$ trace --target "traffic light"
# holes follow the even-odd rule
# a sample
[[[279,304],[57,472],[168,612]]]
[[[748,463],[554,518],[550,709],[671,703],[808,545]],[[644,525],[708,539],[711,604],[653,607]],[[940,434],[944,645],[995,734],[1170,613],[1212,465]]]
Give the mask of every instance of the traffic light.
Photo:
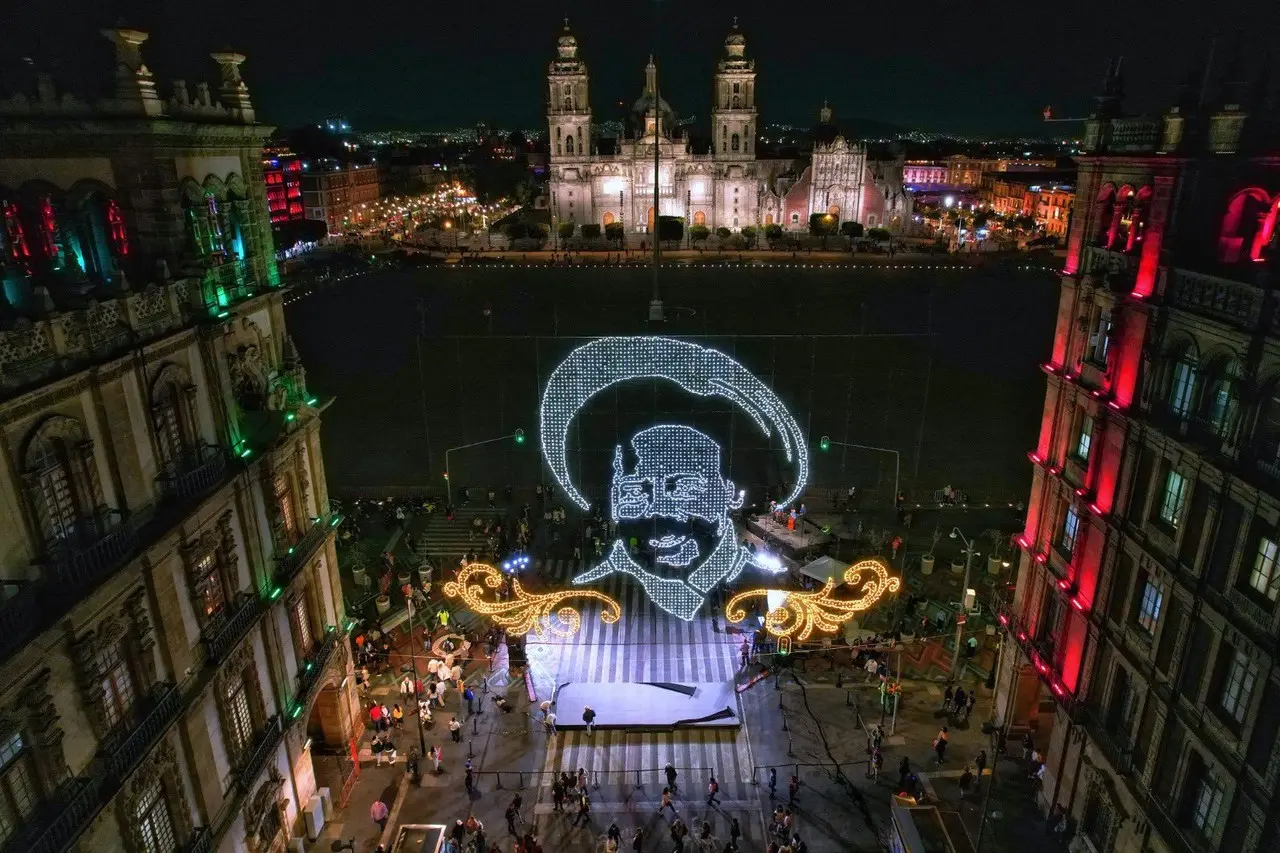
[[[791,639],[788,635],[778,638],[777,651],[780,656],[785,656],[790,654],[791,650]]]
[[[449,478],[449,474],[446,470],[443,475],[444,479],[448,480]]]
[[[819,447],[822,452],[826,452],[830,451],[831,441],[830,436],[824,435],[820,437]]]
[[[516,429],[513,436],[516,444],[521,446],[525,441],[525,437],[523,429]]]

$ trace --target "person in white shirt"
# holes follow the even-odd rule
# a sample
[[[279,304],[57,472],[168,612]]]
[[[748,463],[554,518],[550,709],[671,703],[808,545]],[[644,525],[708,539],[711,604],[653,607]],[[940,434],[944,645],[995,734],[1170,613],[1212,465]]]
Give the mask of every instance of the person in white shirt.
[[[452,668],[451,673],[451,678],[456,684],[460,684],[462,680],[462,669],[459,665],[455,663]]]
[[[435,691],[437,704],[442,708],[444,704],[444,700],[447,690],[447,682],[443,681],[438,681],[436,684]]]
[[[544,718],[544,726],[548,734],[554,736],[556,733],[556,716],[554,712],[547,712]]]

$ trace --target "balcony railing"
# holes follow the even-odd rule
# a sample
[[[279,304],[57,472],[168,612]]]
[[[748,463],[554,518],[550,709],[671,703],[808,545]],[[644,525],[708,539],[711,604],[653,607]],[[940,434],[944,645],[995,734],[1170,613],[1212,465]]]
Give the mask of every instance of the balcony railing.
[[[1119,118],[1111,120],[1106,149],[1111,152],[1141,152],[1154,151],[1161,137],[1161,124],[1156,119],[1132,118]]]
[[[1106,273],[1114,276],[1118,276],[1127,281],[1128,277],[1136,275],[1137,267],[1137,260],[1136,256],[1119,251],[1112,250],[1098,246],[1085,246],[1082,268],[1083,273],[1101,274]]]
[[[59,594],[65,595],[73,591],[92,587],[109,575],[129,558],[136,549],[138,541],[135,523],[116,510],[106,510],[94,518],[77,520],[73,535],[51,541],[47,546],[44,559],[51,571],[50,579],[57,585]]]
[[[1248,329],[1255,328],[1259,322],[1264,296],[1263,290],[1251,284],[1176,268],[1170,271],[1167,281],[1166,301],[1171,305]]]
[[[39,812],[28,825],[28,830],[11,839],[2,849],[7,853],[60,853],[72,845],[96,815],[101,804],[104,786],[103,776],[86,776],[73,779],[64,785],[61,791],[50,800],[43,811],[43,815]]]
[[[162,682],[154,686],[151,700],[132,728],[120,737],[116,743],[109,743],[103,748],[109,777],[116,782],[123,780],[143,759],[157,740],[178,717],[182,709],[182,696],[176,685]]]
[[[185,853],[212,853],[214,846],[214,832],[210,829],[206,827],[197,827],[193,832],[191,839],[184,849]]]
[[[323,639],[315,648],[310,656],[300,666],[298,692],[291,712],[296,718],[310,701],[315,690],[322,681],[324,670],[336,647],[339,634],[336,628],[330,628]]]
[[[173,463],[157,480],[164,498],[173,501],[184,501],[206,493],[223,480],[227,470],[227,456],[222,447],[206,445],[193,452],[191,456]]]
[[[246,794],[250,791],[254,782],[261,773],[267,761],[274,753],[282,738],[283,731],[281,717],[277,714],[270,719],[267,725],[246,757],[238,773],[238,784]]]
[[[241,593],[221,613],[222,618],[208,626],[205,630],[203,638],[208,662],[212,665],[216,665],[236,646],[257,620],[262,610],[262,601],[257,595],[250,593]]]
[[[1133,746],[1129,738],[1115,734],[1106,727],[1103,710],[1093,705],[1088,705],[1083,708],[1081,717],[1091,740],[1107,758],[1117,773],[1121,775],[1127,775],[1132,772],[1134,763]]]
[[[342,519],[337,513],[332,513],[315,520],[299,542],[277,557],[278,563],[276,575],[278,585],[282,587],[287,586],[333,532]]]

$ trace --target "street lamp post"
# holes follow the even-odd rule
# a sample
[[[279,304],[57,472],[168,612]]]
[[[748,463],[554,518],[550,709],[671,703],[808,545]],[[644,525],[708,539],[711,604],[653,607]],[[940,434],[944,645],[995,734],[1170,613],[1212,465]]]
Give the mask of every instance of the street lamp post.
[[[820,443],[821,449],[826,450],[831,446],[835,446],[847,448],[862,449],[893,454],[895,461],[895,475],[894,488],[890,504],[896,507],[897,497],[900,485],[900,451],[892,449],[831,440],[828,436],[823,436]]]
[[[415,702],[420,702],[417,715],[419,740],[419,761],[426,761],[426,746],[421,707],[418,691],[420,683],[419,670],[417,666],[417,645],[413,635],[415,609],[412,598],[411,588],[406,598],[406,604],[409,626],[409,641],[411,649],[411,664],[414,681],[414,687],[413,694]]]
[[[965,611],[965,598],[970,580],[972,560],[974,555],[974,549],[971,541],[962,534],[958,527],[953,527],[949,538],[960,540],[964,544],[966,557],[964,575],[960,595],[961,612]],[[955,643],[951,665],[951,678],[955,680],[958,663],[964,623],[957,617]]]
[[[451,479],[449,465],[449,454],[455,451],[512,439],[518,444],[524,444],[524,433],[523,429],[517,429],[515,432],[496,437],[449,448],[445,452],[445,474],[447,494],[447,502],[452,505],[451,492]]]

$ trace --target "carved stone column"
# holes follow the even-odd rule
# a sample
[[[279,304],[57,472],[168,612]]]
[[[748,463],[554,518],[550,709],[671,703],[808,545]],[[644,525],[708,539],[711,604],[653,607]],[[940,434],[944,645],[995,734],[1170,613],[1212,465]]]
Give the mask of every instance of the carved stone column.
[[[102,739],[109,731],[106,711],[101,669],[99,665],[100,635],[98,631],[89,630],[72,640],[70,647],[88,720],[98,739]]]
[[[238,553],[236,547],[236,540],[233,522],[234,514],[232,510],[227,510],[218,517],[217,524],[218,528],[217,549],[217,559],[220,570],[224,573],[224,580],[230,583],[232,589],[239,590],[241,586],[238,573]]]
[[[40,779],[42,789],[46,792],[56,790],[69,775],[63,747],[64,732],[59,723],[60,717],[50,691],[50,670],[46,668],[27,681],[20,694],[22,705],[26,713],[26,729],[33,741],[33,757]]]
[[[307,469],[307,456],[303,442],[299,441],[295,444],[294,467],[298,497],[298,502],[304,514],[309,516],[308,505],[309,507],[310,481]],[[324,515],[321,509],[317,508],[317,515]]]
[[[127,618],[130,626],[129,634],[131,649],[140,679],[145,683],[139,686],[144,690],[149,689],[157,681],[154,629],[147,604],[145,588],[139,588],[125,600],[123,611]]]

